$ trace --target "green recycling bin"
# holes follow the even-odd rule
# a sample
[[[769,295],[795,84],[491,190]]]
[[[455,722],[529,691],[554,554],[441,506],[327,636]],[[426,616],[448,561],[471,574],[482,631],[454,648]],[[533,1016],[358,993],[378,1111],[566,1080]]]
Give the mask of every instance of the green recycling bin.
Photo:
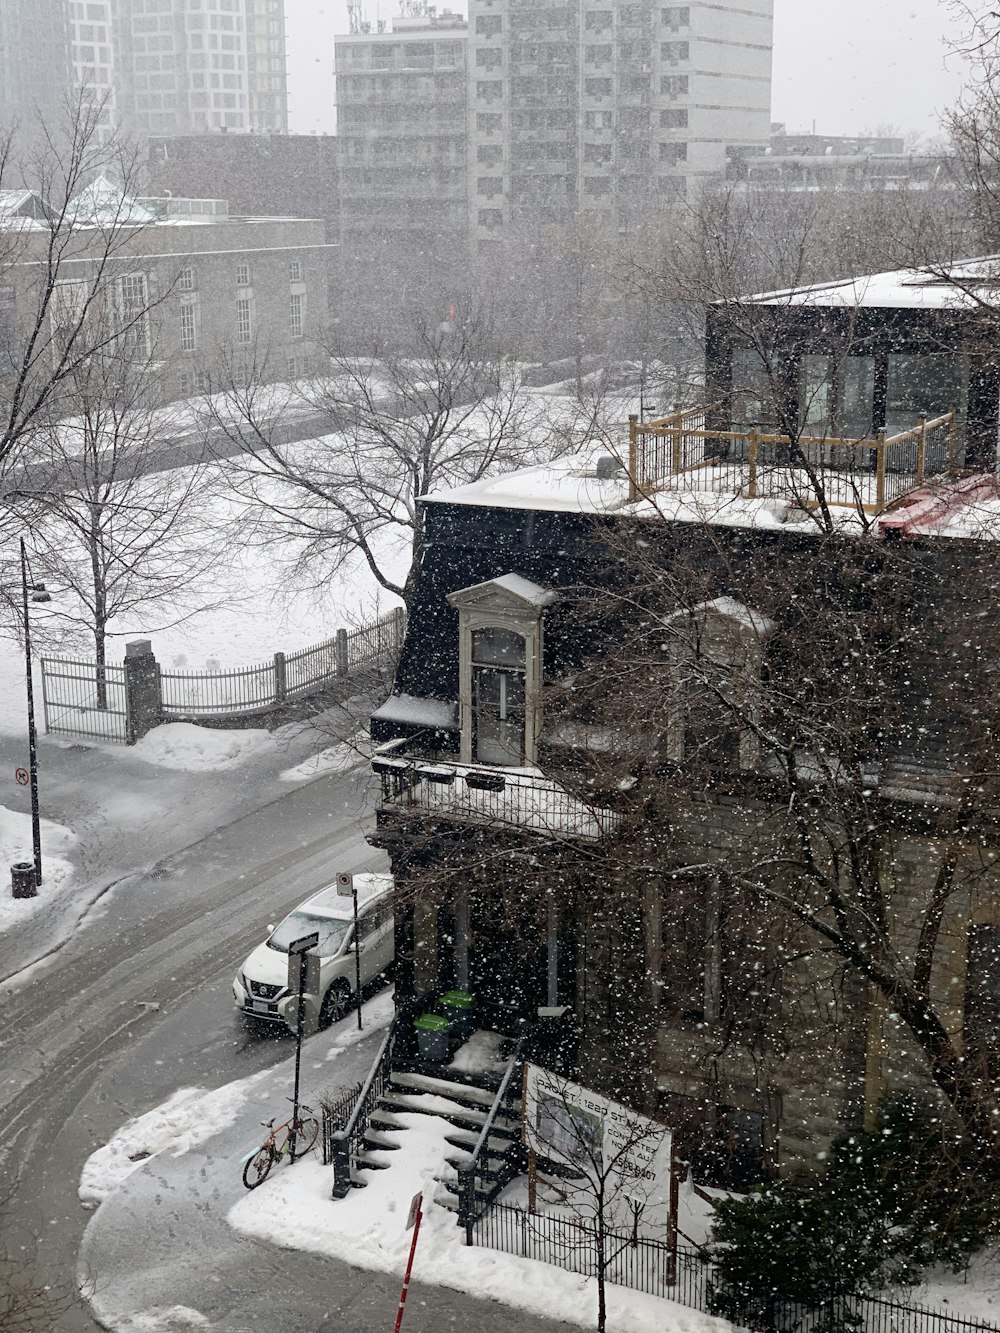
[[[440,1063],[446,1061],[449,1055],[449,1042],[450,1024],[446,1018],[438,1014],[426,1013],[413,1022],[417,1035],[419,1055],[422,1060],[434,1063]]]
[[[472,994],[459,990],[452,990],[442,995],[439,1000],[439,1006],[443,1014],[450,1024],[453,1032],[464,1041],[476,1030],[476,999]]]

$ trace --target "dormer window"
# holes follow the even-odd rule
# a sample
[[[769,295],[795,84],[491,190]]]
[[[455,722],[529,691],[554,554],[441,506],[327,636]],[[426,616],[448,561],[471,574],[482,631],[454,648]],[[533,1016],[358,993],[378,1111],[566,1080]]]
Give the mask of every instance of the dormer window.
[[[555,594],[513,573],[448,595],[449,603],[459,611],[461,753],[463,762],[509,767],[531,766],[535,763],[540,720],[540,700],[542,677],[543,612],[555,599]]]
[[[668,755],[677,762],[702,762],[713,768],[756,769],[760,759],[759,743],[752,724],[758,712],[762,669],[766,647],[775,627],[770,619],[731,598],[724,596],[670,616],[667,623],[672,633],[670,643],[672,700],[667,737]]]

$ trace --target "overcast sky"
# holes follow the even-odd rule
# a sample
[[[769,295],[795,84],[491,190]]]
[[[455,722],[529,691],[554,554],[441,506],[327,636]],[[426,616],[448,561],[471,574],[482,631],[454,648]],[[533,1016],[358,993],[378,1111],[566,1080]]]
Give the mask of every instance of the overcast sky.
[[[889,124],[930,136],[937,134],[940,112],[955,100],[961,85],[961,70],[955,58],[946,59],[947,16],[942,0],[775,0],[773,119],[786,122],[790,130],[809,131],[815,121],[817,132],[851,134]],[[346,0],[285,0],[288,32],[290,129],[298,133],[334,131],[332,60],[334,34],[347,30]],[[368,13],[388,18],[399,10],[395,0],[367,0]],[[464,11],[462,0],[452,0],[451,8]],[[438,0],[438,9],[448,8],[448,0]]]

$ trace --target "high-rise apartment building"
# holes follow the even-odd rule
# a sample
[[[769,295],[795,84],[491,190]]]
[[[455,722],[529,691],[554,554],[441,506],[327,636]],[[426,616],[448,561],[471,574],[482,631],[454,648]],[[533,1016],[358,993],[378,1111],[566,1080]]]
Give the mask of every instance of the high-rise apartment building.
[[[286,129],[283,7],[280,0],[119,0],[117,11],[117,67],[121,121],[127,128],[142,133],[157,134]]]
[[[391,31],[370,31],[370,25],[358,24],[358,32],[336,38],[335,48],[337,135],[341,145],[340,163],[341,236],[344,244],[386,241],[417,233],[440,245],[466,242],[468,221],[467,148],[467,21],[462,17],[447,13],[393,18]]]
[[[728,160],[767,144],[769,135],[773,0],[694,0],[681,6],[645,0],[470,0],[470,93],[469,116],[471,221],[480,248],[523,227],[572,219],[607,220],[624,231],[645,211],[687,198],[696,180],[724,174]]]
[[[36,105],[50,113],[64,92],[84,87],[106,104],[106,122],[140,134],[287,131],[284,18],[282,0],[0,0],[0,115],[27,119]]]
[[[773,0],[692,0],[683,6],[652,0],[469,0],[469,23],[429,7],[422,17],[395,18],[390,31],[359,31],[336,40],[335,63],[339,136],[343,142],[341,189],[342,236],[460,232],[476,252],[548,224],[605,221],[620,232],[629,230],[644,215],[692,196],[700,179],[725,176],[728,163],[767,146],[770,130]]]

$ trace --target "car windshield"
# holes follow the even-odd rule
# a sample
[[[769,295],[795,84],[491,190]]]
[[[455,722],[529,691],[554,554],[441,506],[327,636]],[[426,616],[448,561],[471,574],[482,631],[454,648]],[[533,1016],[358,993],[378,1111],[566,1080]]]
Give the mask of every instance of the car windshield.
[[[279,952],[287,953],[291,943],[315,932],[319,934],[319,941],[316,950],[323,957],[334,955],[340,947],[350,926],[350,922],[312,914],[306,911],[299,910],[292,913],[281,922],[267,941],[267,946]]]

